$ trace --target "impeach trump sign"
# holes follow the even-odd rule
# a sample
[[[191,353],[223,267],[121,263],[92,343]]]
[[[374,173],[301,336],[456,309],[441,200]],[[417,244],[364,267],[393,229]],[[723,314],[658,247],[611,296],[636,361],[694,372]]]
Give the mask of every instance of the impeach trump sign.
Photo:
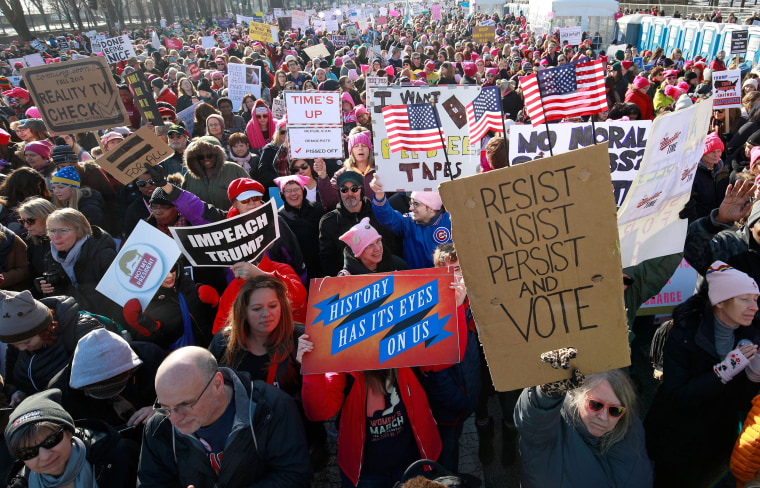
[[[306,322],[306,332],[314,344],[314,350],[303,357],[302,374],[341,372],[456,363],[459,359],[459,342],[455,293],[450,287],[454,279],[450,268],[437,268],[391,273],[318,279],[311,282]]]

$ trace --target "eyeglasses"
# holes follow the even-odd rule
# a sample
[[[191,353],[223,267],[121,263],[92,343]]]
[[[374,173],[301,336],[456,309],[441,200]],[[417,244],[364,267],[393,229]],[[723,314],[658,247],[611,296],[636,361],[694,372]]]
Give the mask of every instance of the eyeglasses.
[[[344,186],[340,188],[340,192],[346,194],[344,193],[348,193],[350,190],[352,193],[356,193],[359,192],[360,188],[359,186],[354,186],[350,187]]]
[[[486,77],[489,77],[492,78],[496,76],[493,74],[486,74]]]
[[[137,180],[136,182],[135,180],[135,185],[140,188],[146,187],[149,183],[149,181],[145,180]]]
[[[23,219],[25,218],[21,218],[17,219],[18,223],[23,226],[24,225],[32,225],[38,220],[34,218],[29,218]]]
[[[64,234],[70,232],[75,229],[71,228],[49,228],[45,230],[49,236],[51,235]]]
[[[169,138],[181,138],[185,136],[186,135],[176,132],[171,132],[167,134]]]
[[[223,80],[223,78],[219,77],[214,77],[213,80],[216,81]]]
[[[309,165],[306,163],[302,163],[304,164],[293,166],[291,169],[291,173],[296,173],[300,170],[305,170],[309,168]]]
[[[287,130],[280,130],[279,133],[281,135],[285,135],[287,134]]]
[[[196,400],[189,404],[180,405],[176,407],[170,408],[164,408],[157,400],[153,407],[154,410],[170,418],[171,414],[185,415],[191,411],[194,407],[201,399],[205,392],[213,381],[217,374],[216,372],[209,380],[204,388],[199,395]]]
[[[216,154],[214,153],[200,153],[196,156],[199,161],[206,160],[212,160],[216,159]]]
[[[268,118],[268,114],[257,114],[256,117],[258,119],[263,119]]]
[[[173,206],[165,205],[157,205],[153,204],[155,205],[150,205],[149,209],[150,208],[151,212],[156,213],[162,213],[170,210],[174,208]]]
[[[15,456],[22,461],[28,461],[38,456],[40,448],[51,449],[58,445],[63,439],[65,430],[61,428],[47,437],[40,443],[38,445],[19,449]]]
[[[299,185],[298,187],[289,188],[284,190],[283,191],[284,194],[299,194],[303,192]]]
[[[425,206],[425,205],[419,202],[413,201],[414,202],[410,202],[410,208],[416,209],[420,207],[421,206]]]
[[[246,204],[263,201],[261,196],[254,196],[243,200],[236,200],[240,203],[242,204]]]
[[[627,411],[626,407],[618,405],[607,404],[596,399],[588,397],[587,400],[587,407],[590,411],[598,413],[602,411],[606,408],[610,417],[615,418],[619,418]]]
[[[167,116],[162,118],[162,120],[165,122],[173,122],[173,118],[170,116]]]

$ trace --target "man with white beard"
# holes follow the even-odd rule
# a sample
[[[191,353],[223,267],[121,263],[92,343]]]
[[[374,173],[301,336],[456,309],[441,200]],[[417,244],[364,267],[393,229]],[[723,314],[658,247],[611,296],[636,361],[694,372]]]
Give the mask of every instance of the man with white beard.
[[[183,166],[183,154],[187,146],[188,140],[188,136],[186,131],[181,125],[171,125],[167,132],[168,144],[174,151],[173,155],[159,163],[164,171],[165,176],[177,173],[183,173],[187,170]]]

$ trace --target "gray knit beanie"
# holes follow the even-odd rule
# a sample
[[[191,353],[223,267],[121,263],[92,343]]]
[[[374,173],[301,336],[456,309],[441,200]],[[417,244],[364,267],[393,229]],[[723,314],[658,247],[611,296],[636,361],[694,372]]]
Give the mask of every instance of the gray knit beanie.
[[[70,386],[75,389],[80,389],[112,378],[139,366],[142,362],[126,341],[117,334],[101,328],[92,331],[80,339],[76,347],[72,361],[70,381]]]
[[[30,291],[26,290],[21,292],[5,291],[0,294],[0,341],[7,343],[17,343],[35,336],[45,331],[52,324],[50,309],[42,303],[34,299]]]

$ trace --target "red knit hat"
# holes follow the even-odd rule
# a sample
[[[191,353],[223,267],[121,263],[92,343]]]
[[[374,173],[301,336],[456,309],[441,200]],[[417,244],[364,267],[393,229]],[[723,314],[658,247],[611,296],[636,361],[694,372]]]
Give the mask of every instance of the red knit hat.
[[[229,184],[227,192],[229,200],[233,202],[236,200],[243,200],[257,196],[263,196],[265,192],[263,185],[255,180],[248,178],[239,178],[234,180]]]

